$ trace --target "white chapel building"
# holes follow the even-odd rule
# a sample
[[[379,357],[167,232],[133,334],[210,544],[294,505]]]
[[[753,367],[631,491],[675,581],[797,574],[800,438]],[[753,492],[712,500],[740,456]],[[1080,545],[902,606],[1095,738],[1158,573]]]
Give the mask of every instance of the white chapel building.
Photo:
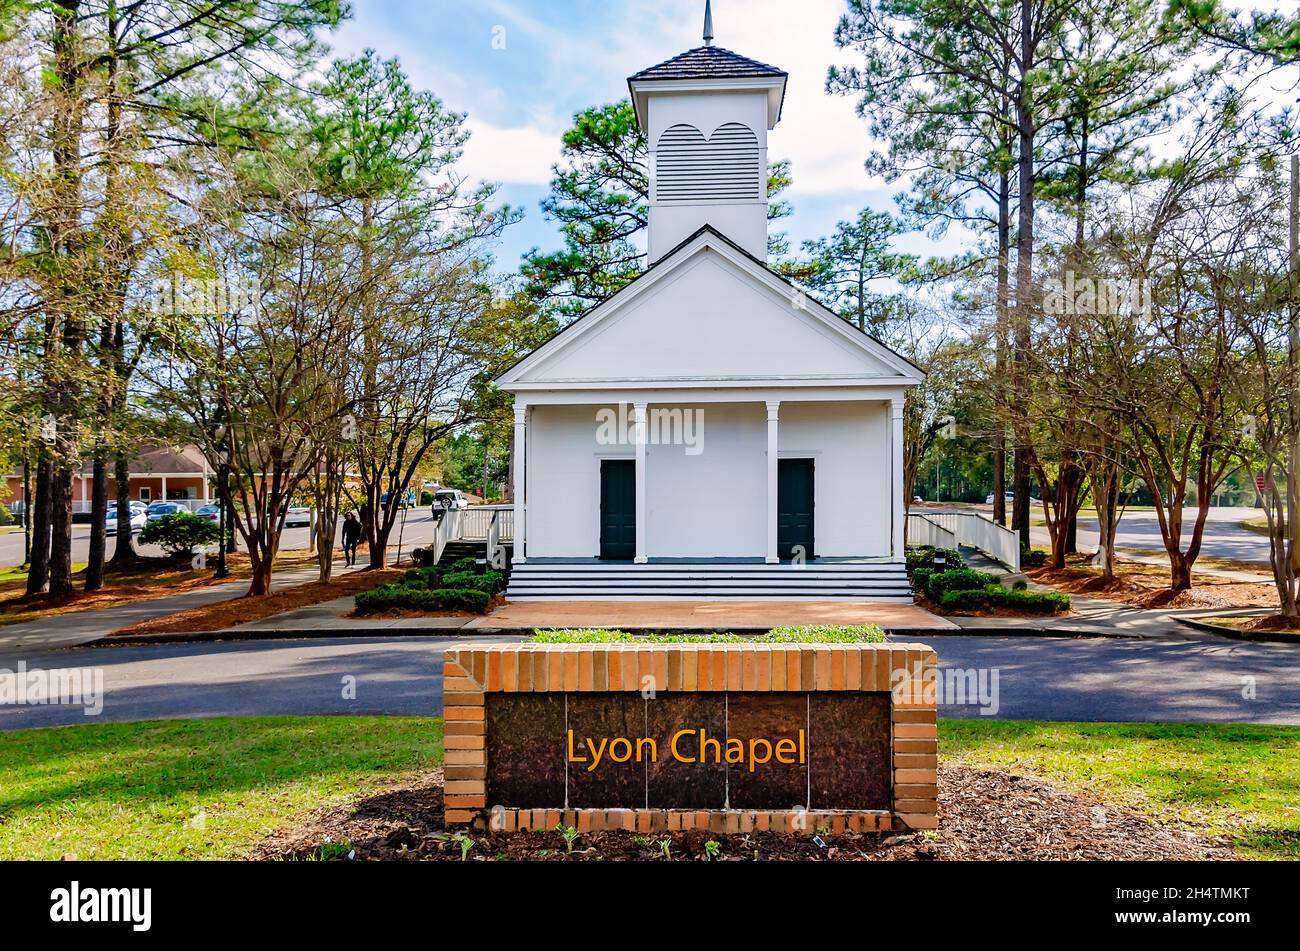
[[[648,268],[642,276],[574,322],[500,376],[496,383],[514,396],[514,546],[508,599],[584,599],[911,600],[904,565],[903,405],[906,389],[924,378],[919,368],[800,291],[767,267],[767,134],[781,118],[787,73],[713,45],[707,14],[704,45],[637,73],[627,80],[637,116],[649,142]]]

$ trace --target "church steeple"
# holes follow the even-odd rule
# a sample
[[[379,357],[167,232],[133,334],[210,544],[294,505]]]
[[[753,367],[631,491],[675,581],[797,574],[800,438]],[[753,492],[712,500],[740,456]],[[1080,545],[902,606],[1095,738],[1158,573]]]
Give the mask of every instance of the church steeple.
[[[711,0],[705,0],[704,44],[633,75],[628,81],[635,112],[649,143],[650,193],[649,197],[648,254],[651,264],[705,224],[710,225],[761,261],[767,252],[767,133],[780,118],[787,78],[786,72],[714,45]]]

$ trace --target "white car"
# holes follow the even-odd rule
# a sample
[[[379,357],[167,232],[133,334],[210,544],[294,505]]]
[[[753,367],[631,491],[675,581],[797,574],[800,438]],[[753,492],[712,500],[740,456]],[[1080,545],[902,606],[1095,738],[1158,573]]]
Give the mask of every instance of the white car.
[[[468,509],[470,503],[461,490],[453,489],[439,489],[434,495],[433,508],[452,509]]]
[[[130,508],[130,527],[133,532],[138,532],[144,527],[148,519],[147,510],[142,507],[137,509],[133,504]],[[116,507],[112,507],[107,510],[106,521],[106,534],[115,536],[118,526],[118,511]]]
[[[311,522],[311,508],[306,506],[290,506],[286,511],[284,523],[285,527],[303,526],[301,527],[309,526]]]
[[[160,501],[150,504],[147,511],[147,521],[150,522],[156,521],[166,516],[190,511],[188,507],[182,503],[172,502]]]
[[[1008,506],[1014,504],[1014,495],[1008,492],[1005,496],[1005,502]],[[1031,505],[1038,505],[1042,504],[1042,500],[1038,498],[1031,496],[1029,500]],[[995,497],[991,492],[986,498],[985,504],[993,504]]]

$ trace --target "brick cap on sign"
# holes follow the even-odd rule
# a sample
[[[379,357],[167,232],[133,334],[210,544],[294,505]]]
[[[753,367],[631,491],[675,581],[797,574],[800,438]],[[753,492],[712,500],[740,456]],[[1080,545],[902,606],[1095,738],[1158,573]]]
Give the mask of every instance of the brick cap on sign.
[[[452,643],[444,651],[445,677],[486,692],[641,691],[650,683],[658,691],[888,691],[897,686],[896,672],[923,677],[938,664],[936,651],[924,643],[846,644],[734,643],[657,643],[649,639],[645,643],[495,644]],[[904,706],[926,706],[918,701]]]

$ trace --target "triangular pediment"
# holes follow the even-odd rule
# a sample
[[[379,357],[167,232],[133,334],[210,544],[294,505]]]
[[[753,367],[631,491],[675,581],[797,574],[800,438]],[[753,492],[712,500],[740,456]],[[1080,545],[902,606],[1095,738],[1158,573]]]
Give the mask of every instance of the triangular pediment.
[[[626,289],[587,314],[501,376],[499,385],[574,385],[600,383],[642,383],[695,381],[711,383],[807,380],[811,384],[844,381],[905,385],[918,382],[923,376],[915,366],[794,288],[711,228],[705,228],[677,248]]]

